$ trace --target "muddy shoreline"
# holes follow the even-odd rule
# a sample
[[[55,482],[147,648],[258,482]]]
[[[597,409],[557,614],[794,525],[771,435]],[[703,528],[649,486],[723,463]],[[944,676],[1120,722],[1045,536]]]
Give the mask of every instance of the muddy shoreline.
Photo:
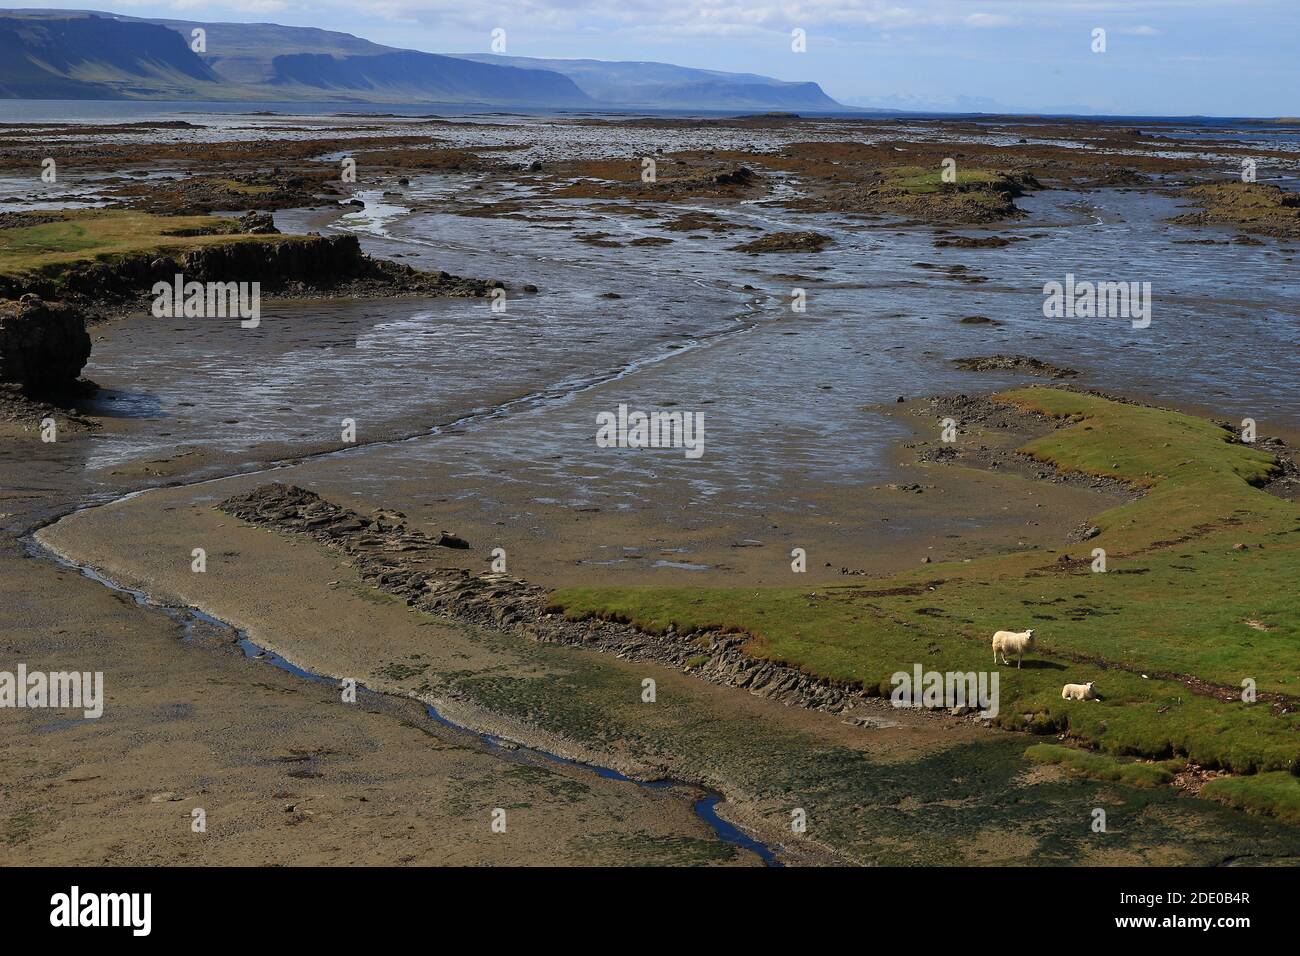
[[[1056,860],[1062,844],[1089,863],[1237,858],[1248,822],[1170,797],[1083,790],[1041,767],[1024,777],[1021,736],[988,730],[972,715],[898,713],[872,688],[834,684],[746,653],[746,635],[714,630],[650,633],[616,620],[566,620],[549,606],[552,588],[580,583],[788,584],[790,547],[810,550],[809,587],[856,585],[922,563],[1041,548],[1045,564],[1086,551],[1088,516],[1135,494],[1121,483],[1054,472],[1015,450],[1050,423],[997,417],[970,385],[964,361],[992,391],[1030,376],[1097,388],[1097,350],[1075,356],[1070,342],[1014,340],[1001,255],[1033,258],[1075,231],[1121,221],[1122,196],[1166,222],[1185,186],[1224,175],[1221,159],[1267,152],[1231,146],[1218,153],[1110,129],[1003,124],[993,135],[1086,137],[1089,150],[1028,142],[1016,150],[952,137],[990,137],[988,129],[953,122],[902,135],[893,124],[782,121],[574,122],[558,145],[505,124],[353,133],[213,145],[199,123],[162,148],[127,127],[77,147],[65,170],[159,164],[175,177],[79,186],[124,210],[155,213],[274,212],[283,229],[309,228],[368,255],[383,275],[323,288],[319,268],[267,293],[301,308],[249,356],[267,375],[204,361],[240,349],[218,329],[147,328],[125,298],[115,320],[94,327],[109,393],[162,413],[81,416],[104,427],[38,451],[52,467],[18,461],[1,506],[12,532],[0,561],[22,619],[0,636],[24,658],[108,667],[123,696],[116,726],[24,730],[56,751],[73,784],[46,763],[9,767],[26,789],[8,852],[167,861],[266,862],[296,849],[335,863],[356,833],[392,833],[375,802],[413,828],[412,847],[381,841],[368,851],[377,862],[520,861],[756,863],[722,844],[681,797],[591,781],[592,771],[560,766],[520,776],[489,744],[413,745],[402,736],[427,718],[376,700],[377,715],[337,708],[332,686],[265,680],[219,632],[187,640],[222,652],[194,656],[165,625],[43,561],[12,552],[25,532],[155,599],[245,627],[258,647],[398,698],[436,700],[455,723],[640,779],[688,779],[728,796],[722,813],[796,862],[936,862],[1015,843],[1010,859]],[[703,479],[672,460],[589,460],[591,412],[628,398],[706,408],[724,463]],[[868,389],[832,370],[877,360],[915,322],[899,300],[860,298],[895,283],[900,292],[948,289],[932,329],[963,338],[919,367],[968,393],[937,402],[911,372]],[[151,781],[170,766],[187,810],[198,781],[257,823],[198,849],[148,819]],[[1070,843],[1074,801],[1156,801],[1121,850]],[[1291,255],[1250,202],[1252,220],[1213,211],[1173,236],[1264,234],[1269,264]],[[512,800],[512,787],[528,790],[519,845],[494,847],[479,815]],[[765,404],[712,405],[748,376],[766,376],[787,419],[761,419]],[[83,805],[125,821],[142,850],[105,847]],[[1158,823],[1175,812],[1219,826],[1220,837],[1183,841]],[[832,474],[865,427],[885,461]],[[338,443],[335,421],[357,409],[379,408],[353,446]],[[508,316],[457,309],[499,285],[512,291]],[[149,734],[154,751],[129,772],[112,750],[132,735]],[[843,421],[838,454],[818,456],[804,434]],[[749,446],[791,492],[784,502],[739,457]],[[942,795],[992,768],[1002,777],[945,807]],[[929,179],[954,152],[961,172],[991,171],[951,185]],[[1050,838],[1019,844],[1026,797]],[[793,839],[787,827],[794,800],[822,827]],[[48,151],[47,135],[87,135],[89,128],[25,132],[23,150]],[[646,674],[660,682],[661,708],[640,708],[635,697]],[[1154,379],[1117,390],[1176,407]],[[202,739],[212,727],[233,728],[211,766]],[[581,817],[548,842],[546,822],[568,805]],[[1194,400],[1229,419],[1239,406],[1203,389]],[[409,349],[411,359],[370,392],[384,361]],[[787,310],[790,286],[812,291],[807,316]],[[203,544],[212,563],[206,575],[189,573],[190,549]],[[497,543],[510,552],[510,573],[484,570]],[[359,158],[357,184],[337,181],[341,155]],[[961,422],[956,449],[937,438],[943,417]],[[1086,211],[1052,200],[1061,190],[1097,199]],[[871,265],[894,254],[903,261],[881,284]],[[799,467],[774,467],[771,446],[793,451]],[[657,158],[659,182],[640,180],[643,155]],[[725,434],[736,417],[755,423],[755,436]],[[66,786],[93,792],[84,804],[60,802]],[[500,378],[474,391],[465,384],[488,368]],[[189,688],[199,673],[232,693]],[[439,400],[386,406],[406,393]],[[807,362],[787,386],[775,372]],[[1260,434],[1290,434],[1265,418]],[[713,276],[689,265],[717,258]],[[586,356],[585,378],[565,357]]]
[[[254,486],[252,491],[220,502],[223,512],[276,532],[278,537],[307,537],[338,553],[364,586],[394,595],[404,614],[422,610],[455,623],[527,638],[542,645],[561,644],[589,654],[593,648],[630,662],[653,662],[684,671],[687,680],[704,680],[730,689],[741,688],[772,702],[830,712],[847,726],[871,732],[890,727],[896,712],[877,695],[815,681],[795,670],[746,658],[743,651],[744,637],[727,633],[649,634],[614,621],[566,621],[551,611],[544,590],[501,575],[483,575],[444,565],[443,556],[461,553],[459,538],[447,535],[430,536],[408,526],[404,515],[383,510],[368,515],[333,506],[310,493],[273,485]],[[465,709],[455,720],[483,732],[583,762],[611,765],[610,757],[585,749],[574,740],[538,733],[538,728],[484,710],[471,699],[458,701],[455,695],[437,698],[448,714]],[[940,727],[949,721],[979,727],[978,717],[925,713],[915,716]],[[656,779],[664,770],[616,761],[611,763],[630,776]],[[748,825],[779,840],[762,819],[743,813]],[[429,691],[408,685],[402,692],[423,698]],[[141,580],[140,587],[151,592],[155,587]],[[1039,430],[1048,423],[1035,420],[1032,427]],[[939,409],[957,408],[951,401]],[[59,521],[47,527],[57,532]],[[688,655],[709,659],[690,661]]]
[[[666,779],[641,767],[610,768],[599,763],[604,756],[584,749],[574,750],[571,741],[557,740],[516,725],[503,725],[499,716],[485,712],[464,701],[419,698],[430,720],[486,747],[487,752],[512,762],[544,761],[577,766],[606,778],[656,789],[685,789],[698,817],[714,830],[717,839],[759,857],[767,867],[781,867],[785,858],[806,862],[830,863],[839,862],[833,855],[821,859],[808,856],[807,851],[792,853],[783,846],[768,846],[728,820],[717,810],[726,797],[697,782]],[[185,629],[184,641],[191,641],[194,628],[206,626],[214,632],[206,641],[215,648],[237,646],[246,659],[272,666],[301,679],[330,686],[341,686],[336,678],[310,671],[253,642],[244,632],[195,608],[178,608],[154,601],[147,593],[121,585],[40,542],[37,529],[22,540],[33,556],[56,562],[113,591],[129,596],[140,607],[161,610]],[[368,701],[383,697],[387,692],[356,684],[356,692]],[[455,721],[448,715],[454,712],[459,716]]]

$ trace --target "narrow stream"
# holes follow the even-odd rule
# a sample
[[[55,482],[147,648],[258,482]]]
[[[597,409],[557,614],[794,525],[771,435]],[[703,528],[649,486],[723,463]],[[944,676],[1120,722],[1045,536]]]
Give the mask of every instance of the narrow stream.
[[[431,703],[420,700],[428,717],[444,727],[479,740],[486,752],[500,759],[521,763],[543,761],[581,769],[606,779],[629,783],[648,790],[682,789],[704,794],[693,799],[693,810],[721,841],[757,855],[767,867],[783,867],[774,848],[758,840],[719,814],[718,807],[726,801],[724,795],[699,785],[670,778],[648,781],[636,780],[612,768],[577,761],[476,730],[448,719]],[[242,629],[196,608],[173,606],[157,602],[144,592],[118,583],[91,567],[79,564],[45,546],[30,534],[22,539],[29,555],[52,561],[118,593],[129,596],[137,606],[162,612],[181,626],[185,641],[189,641],[197,624],[202,623],[234,635],[246,659],[270,665],[304,680],[337,687],[336,679],[303,668],[253,642]],[[358,694],[372,698],[403,699],[358,685]]]

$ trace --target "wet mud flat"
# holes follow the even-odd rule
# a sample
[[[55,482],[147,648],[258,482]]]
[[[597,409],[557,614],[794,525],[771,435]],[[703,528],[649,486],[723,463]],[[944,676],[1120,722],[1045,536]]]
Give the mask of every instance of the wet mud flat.
[[[490,613],[478,627],[436,612],[438,587],[428,614],[407,607],[405,570],[391,585],[371,575],[365,558],[339,560],[333,549],[291,534],[269,533],[218,509],[258,500],[258,478],[252,477],[185,489],[166,489],[79,514],[40,533],[43,544],[70,549],[115,577],[247,627],[250,639],[315,672],[358,679],[366,686],[435,701],[439,712],[476,729],[577,760],[594,761],[645,780],[673,776],[715,787],[727,794],[726,815],[777,842],[793,809],[805,809],[814,821],[804,841],[786,837],[789,848],[849,861],[894,863],[991,862],[1215,862],[1247,853],[1257,859],[1289,854],[1287,830],[1167,790],[1150,792],[1075,781],[1062,771],[1025,766],[1025,737],[982,729],[975,721],[877,706],[835,715],[781,705],[780,700],[710,683],[642,658],[564,646],[498,630]],[[1077,815],[1080,800],[1092,800],[1126,823],[1124,833],[1102,846],[1090,842]],[[226,551],[204,576],[171,559],[188,541],[221,540]],[[381,549],[382,560],[400,561],[413,543],[390,511],[372,518],[397,550]],[[168,514],[166,526],[138,519],[142,508]],[[657,701],[648,705],[642,698],[646,677],[657,681]],[[1250,839],[1263,840],[1269,851],[1246,848]],[[242,487],[255,496],[223,498]],[[521,610],[507,600],[505,621]],[[479,588],[490,592],[500,585],[489,578]]]
[[[1086,519],[1124,494],[1104,485],[1043,482],[1013,457],[1019,437],[999,435],[919,396],[962,391],[975,395],[1068,367],[1079,384],[1233,417],[1255,414],[1268,435],[1294,429],[1294,251],[1284,236],[1235,243],[1233,226],[1168,223],[1180,210],[1176,181],[1212,175],[1233,154],[1170,147],[1106,130],[1068,134],[1102,144],[1067,153],[1022,131],[940,125],[574,123],[564,128],[479,120],[415,131],[395,121],[371,144],[310,122],[286,124],[285,182],[254,149],[215,153],[204,181],[119,191],[105,200],[172,210],[266,207],[284,232],[348,233],[373,255],[432,271],[501,279],[511,291],[502,314],[488,300],[343,298],[278,303],[254,337],[231,325],[128,316],[96,328],[88,375],[102,386],[78,413],[100,418],[95,434],[42,447],[10,444],[5,520],[16,539],[37,523],[80,504],[96,505],[45,528],[39,540],[166,605],[193,607],[242,629],[256,645],[315,675],[434,703],[439,714],[497,739],[650,780],[673,777],[722,793],[720,813],[790,862],[1211,863],[1296,856],[1295,840],[1275,823],[1164,789],[1150,792],[1071,776],[1022,758],[1029,740],[967,719],[901,711],[869,704],[849,714],[798,708],[692,674],[710,647],[667,660],[636,654],[630,645],[530,639],[484,618],[413,609],[352,555],[262,530],[217,509],[273,480],[292,482],[357,515],[389,509],[415,528],[452,532],[473,547],[448,550],[452,580],[479,580],[503,548],[510,574],[540,588],[585,585],[788,586],[791,554],[803,548],[812,587],[939,562],[1068,545]],[[415,757],[318,683],[316,695],[265,678],[219,633],[207,649],[112,598],[91,603],[60,628],[79,636],[12,640],[22,653],[68,653],[139,670],[137,658],[90,639],[103,608],[157,636],[148,673],[162,693],[182,703],[211,667],[230,678],[278,687],[258,707],[276,727],[303,727],[313,800],[345,800],[341,787],[369,774],[393,795],[446,779],[437,811],[413,824],[415,850],[372,840],[369,859],[404,863],[496,859],[483,814],[507,802],[495,785],[528,777],[513,862],[762,862],[717,835],[682,793],[648,791],[577,767],[497,767],[501,754],[459,741],[475,771]],[[273,860],[327,829],[323,863],[345,855],[344,836],[383,828],[362,802],[308,815],[295,790],[240,768],[243,732],[230,733],[216,793],[251,807],[285,792],[281,816],[249,815],[243,836],[201,850],[215,861]],[[1040,286],[1064,263],[1150,277],[1168,291],[1149,335],[1110,320],[1056,325],[1042,319]],[[953,208],[906,162],[928,165],[962,145],[991,165],[1009,145],[1044,188],[1014,196],[1016,215],[968,228],[964,211],[999,181],[972,180]],[[184,837],[151,840],[142,783],[205,730],[235,721],[237,701],[208,694],[183,733],[169,731],[135,776],[100,773],[153,859],[178,861],[193,851]],[[596,451],[596,414],[626,404],[704,412],[707,452]],[[46,767],[22,777],[13,851],[99,853],[86,812],[58,806]],[[161,154],[148,131],[120,131],[120,147],[77,146],[87,161],[193,163],[218,134],[254,139],[266,130],[226,124],[169,132]],[[63,598],[96,585],[25,551],[5,561],[29,621],[59,619]],[[50,734],[62,765],[100,760],[127,737],[107,724]],[[1089,840],[1083,806],[1111,806],[1126,825],[1107,842]],[[196,751],[159,805],[187,802],[209,758]],[[941,461],[941,419],[955,414],[972,458]],[[540,836],[565,803],[574,828],[559,854]],[[665,189],[655,194],[639,180],[641,154],[662,156]],[[338,156],[363,156],[360,183],[335,184]],[[328,751],[337,718],[368,742]],[[744,250],[762,237],[811,234],[820,240]],[[859,207],[846,208],[828,166],[852,181]],[[208,572],[190,572],[190,551],[205,546]],[[805,835],[790,831],[791,812],[807,810]],[[344,418],[359,424],[355,443],[339,438]],[[792,288],[808,292],[808,309],[790,309]],[[642,701],[645,679],[658,684],[657,703]],[[148,726],[133,693],[122,705]],[[953,361],[1023,354],[1029,361]]]

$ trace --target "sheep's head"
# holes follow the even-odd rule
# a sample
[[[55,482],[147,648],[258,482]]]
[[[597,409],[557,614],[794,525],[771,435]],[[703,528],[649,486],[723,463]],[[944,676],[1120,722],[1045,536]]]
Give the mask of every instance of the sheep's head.
[[[1094,684],[1094,682],[1089,681],[1091,682],[1087,682],[1085,686],[1087,687],[1090,692],[1093,688]]]
[[[1035,629],[1030,628],[1026,633],[1030,641],[1034,640],[1035,633]]]

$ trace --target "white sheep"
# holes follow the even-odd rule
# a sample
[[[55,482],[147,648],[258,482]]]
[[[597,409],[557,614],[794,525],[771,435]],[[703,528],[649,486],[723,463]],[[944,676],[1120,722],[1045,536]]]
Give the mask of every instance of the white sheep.
[[[992,640],[992,644],[995,666],[1000,652],[1002,656],[1002,664],[1009,665],[1006,654],[1014,652],[1017,656],[1017,667],[1020,668],[1021,658],[1025,652],[1034,648],[1034,629],[1030,629],[1024,632],[1013,632],[1002,630],[995,633]]]
[[[1094,682],[1089,681],[1085,684],[1064,684],[1061,695],[1063,699],[1076,700],[1100,700],[1094,689]]]

